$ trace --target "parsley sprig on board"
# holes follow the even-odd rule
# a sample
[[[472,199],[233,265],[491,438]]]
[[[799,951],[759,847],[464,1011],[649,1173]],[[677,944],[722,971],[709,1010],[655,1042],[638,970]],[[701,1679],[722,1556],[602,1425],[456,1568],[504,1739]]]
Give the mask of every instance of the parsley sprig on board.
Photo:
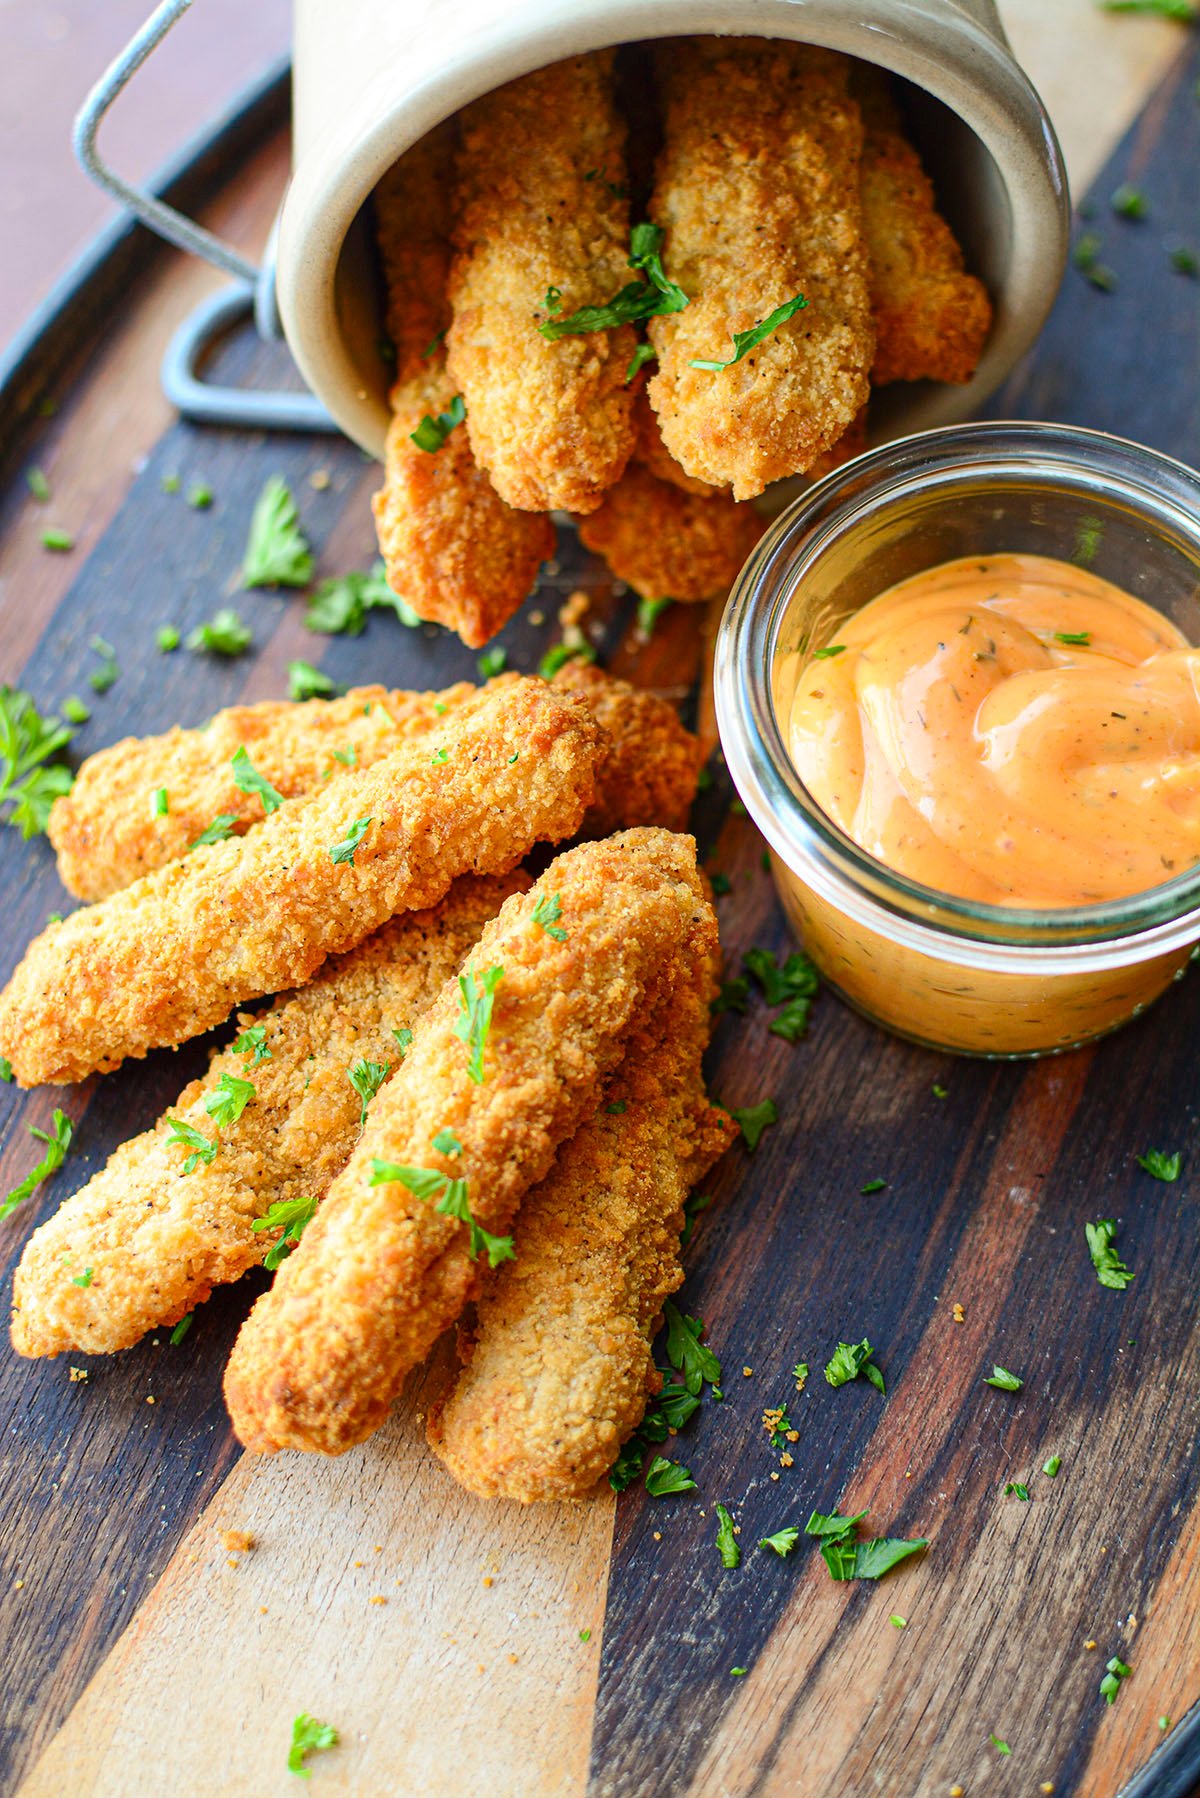
[[[868,1339],[864,1339],[858,1344],[838,1343],[836,1350],[824,1369],[825,1377],[830,1386],[835,1388],[861,1377],[866,1378],[881,1394],[886,1392],[884,1378],[880,1369],[874,1364],[872,1347]]]
[[[56,759],[76,733],[54,716],[42,717],[29,693],[3,684],[0,688],[0,807],[8,807],[5,822],[18,829],[26,840],[45,831],[53,800],[69,792],[74,781],[71,770]]]
[[[333,1726],[323,1723],[308,1713],[300,1713],[293,1721],[292,1739],[287,1761],[288,1771],[304,1777],[311,1777],[311,1770],[303,1764],[308,1754],[334,1747],[339,1739],[338,1732]]]
[[[1115,1249],[1116,1225],[1114,1219],[1102,1219],[1094,1223],[1085,1223],[1085,1234],[1089,1250],[1099,1283],[1106,1288],[1120,1291],[1127,1288],[1133,1277],[1131,1270],[1126,1266]]]
[[[38,1186],[61,1166],[72,1141],[74,1126],[72,1121],[57,1107],[53,1112],[50,1131],[46,1132],[31,1124],[27,1126],[32,1137],[46,1145],[46,1152],[42,1159],[17,1186],[11,1189],[0,1208],[0,1221],[8,1217]]]
[[[407,603],[389,586],[383,561],[377,559],[368,571],[356,570],[322,581],[308,600],[304,623],[307,629],[323,634],[357,636],[364,630],[368,613],[374,610],[391,610],[407,628],[416,628],[423,622]],[[324,691],[333,690],[330,684]]]
[[[247,589],[265,586],[303,587],[311,580],[315,565],[311,550],[300,526],[298,508],[289,488],[281,476],[272,476],[264,486],[253,511],[242,567],[242,584]]]
[[[927,1539],[912,1539],[878,1538],[865,1542],[855,1539],[855,1527],[867,1516],[866,1511],[850,1517],[814,1512],[805,1527],[805,1534],[820,1539],[822,1556],[834,1580],[843,1581],[858,1578],[877,1579],[905,1559],[927,1547]]]

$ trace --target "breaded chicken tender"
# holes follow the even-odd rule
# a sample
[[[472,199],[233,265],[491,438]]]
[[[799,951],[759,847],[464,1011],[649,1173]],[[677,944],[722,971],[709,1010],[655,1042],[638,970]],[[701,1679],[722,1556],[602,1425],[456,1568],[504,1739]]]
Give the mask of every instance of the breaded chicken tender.
[[[510,894],[528,887],[528,876],[518,872],[505,878],[460,878],[437,907],[395,918],[345,956],[332,958],[310,984],[259,1013],[239,1015],[242,1047],[216,1052],[204,1077],[190,1084],[155,1127],[119,1147],[100,1171],[31,1236],[14,1277],[12,1339],[18,1354],[50,1357],[64,1350],[108,1354],[130,1346],[152,1327],[171,1326],[223,1284],[259,1264],[281,1232],[253,1229],[274,1203],[321,1199],[349,1157],[360,1128],[360,1098],[348,1074],[358,1060],[393,1069],[403,1056],[394,1032],[410,1029]],[[247,1081],[254,1090],[237,1119],[218,1125],[205,1105],[232,1083]],[[192,1151],[171,1132],[175,1118],[218,1148],[187,1171]],[[83,1269],[91,1270],[86,1286],[75,1283]]]
[[[805,470],[841,436],[866,400],[874,345],[859,197],[861,117],[848,92],[848,63],[826,50],[774,40],[699,38],[670,43],[657,54],[665,107],[665,134],[650,215],[664,230],[663,261],[667,273],[690,297],[686,310],[649,320],[648,331],[660,363],[647,388],[669,453],[694,477],[732,488],[734,499],[751,499],[771,481]],[[808,304],[730,367],[715,371],[691,368],[692,359],[725,360],[734,355],[733,334],[751,329],[799,294]]]
[[[339,1454],[381,1425],[406,1376],[474,1294],[486,1260],[500,1255],[522,1196],[545,1176],[559,1146],[595,1108],[605,1081],[621,1058],[630,1029],[649,1004],[704,904],[692,839],[648,829],[577,847],[560,856],[527,894],[511,898],[484,932],[459,981],[450,981],[419,1022],[403,1065],[379,1095],[352,1158],[270,1290],[257,1302],[237,1340],[225,1377],[226,1398],[238,1437],[250,1449],[269,1453],[286,1446]],[[487,991],[493,1007],[488,1028],[468,1028],[469,996]]]
[[[394,751],[402,742],[431,728],[474,696],[478,689],[464,681],[446,689],[424,693],[362,686],[333,701],[273,702],[227,708],[200,730],[173,729],[160,736],[124,739],[84,760],[70,792],[54,802],[48,832],[58,854],[58,875],[70,891],[84,900],[102,899],[185,854],[214,818],[224,815],[239,835],[264,817],[261,798],[238,789],[230,762],[238,746],[245,746],[255,767],[287,798],[311,792]],[[696,789],[700,746],[665,699],[574,661],[555,674],[553,687],[579,695],[612,739],[611,752],[599,772],[595,800],[584,818],[583,831],[592,837],[643,824],[682,829]],[[158,817],[147,800],[159,787],[168,790],[168,813]],[[511,685],[518,676],[505,673],[487,689]]]
[[[686,492],[705,495],[719,494],[728,490],[710,482],[697,479],[686,472],[670,453],[663,441],[657,416],[650,402],[643,380],[639,377],[634,405],[636,444],[633,458],[661,480],[666,481]]]
[[[522,1202],[514,1232],[515,1259],[486,1276],[474,1323],[459,1336],[464,1367],[450,1392],[429,1412],[428,1442],[460,1483],[481,1495],[529,1501],[582,1497],[607,1472],[644,1414],[648,1395],[661,1386],[650,1347],[663,1302],[683,1282],[679,1244],[686,1193],[738,1133],[735,1120],[706,1101],[701,1069],[719,954],[715,916],[705,905],[658,1005],[640,1021],[599,1108],[561,1149],[549,1174]]]
[[[0,998],[0,1044],[21,1084],[76,1080],[218,1025],[238,1003],[305,983],[328,954],[345,952],[395,914],[436,904],[459,874],[508,872],[536,842],[572,836],[594,796],[595,771],[607,750],[606,738],[584,705],[538,681],[520,680],[472,699],[428,734],[307,797],[289,800],[249,834],[201,848],[123,891],[50,926],[33,942]]]
[[[917,153],[907,139],[885,73],[861,63],[855,67],[852,90],[862,109],[865,133],[861,170],[863,226],[869,257],[870,294],[878,341],[870,377],[875,384],[925,378],[963,384],[974,374],[991,327],[992,309],[986,290],[977,278],[964,272],[963,254],[950,228],[938,211],[934,190]]]
[[[227,817],[234,832],[240,835],[265,816],[260,796],[239,790],[231,763],[237,749],[244,746],[255,768],[287,799],[310,792],[354,766],[365,767],[431,727],[477,692],[468,681],[437,692],[393,691],[377,685],[358,687],[333,700],[273,701],[227,707],[200,729],[173,727],[162,735],[121,740],[85,759],[71,789],[52,805],[47,834],[57,853],[59,878],[74,896],[89,901],[104,898],[185,854],[218,815]],[[166,814],[156,815],[149,800],[160,787],[168,793]]]
[[[524,510],[590,512],[623,471],[635,445],[626,369],[636,345],[631,325],[545,340],[537,323],[606,302],[634,277],[628,263],[629,217],[624,191],[624,134],[613,96],[611,51],[557,63],[498,89],[464,110],[458,167],[454,257],[449,288],[454,319],[447,339],[450,375],[466,401],[466,425],[476,459],[505,501]]]
[[[597,783],[596,799],[584,816],[581,835],[600,837],[639,826],[660,826],[671,831],[685,830],[705,754],[697,737],[683,726],[672,704],[657,695],[611,676],[595,666],[576,659],[565,664],[554,676],[554,687],[580,697],[609,736],[611,747]]]
[[[582,544],[602,557],[615,577],[628,583],[642,598],[698,601],[726,594],[766,525],[751,506],[736,503],[727,493],[694,494],[660,479],[640,462],[633,462],[617,484],[608,491],[597,511],[577,523]]]
[[[808,471],[809,477],[815,481],[863,452],[867,447],[868,425],[868,407],[863,407],[837,443],[821,455]]]
[[[384,484],[372,501],[380,549],[391,585],[421,617],[450,627],[474,648],[482,645],[512,616],[531,589],[540,563],[552,554],[556,535],[551,520],[506,506],[475,462],[466,431],[452,428],[439,450],[426,451],[411,439],[426,415],[435,420],[449,411],[458,391],[446,371],[443,337],[451,319],[446,287],[450,261],[449,214],[454,145],[452,128],[442,125],[407,152],[377,186],[375,200],[378,238],[387,289],[387,325],[396,353],[396,376],[389,398],[393,416],[387,439]]]

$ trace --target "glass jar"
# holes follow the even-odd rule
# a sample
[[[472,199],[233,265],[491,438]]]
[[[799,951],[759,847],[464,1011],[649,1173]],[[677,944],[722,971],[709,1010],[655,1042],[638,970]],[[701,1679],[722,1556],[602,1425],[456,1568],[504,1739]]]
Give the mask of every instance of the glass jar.
[[[1200,934],[1200,867],[1129,897],[1088,906],[1038,909],[993,906],[937,891],[898,874],[858,847],[816,804],[792,767],[785,744],[786,713],[799,671],[850,614],[897,582],[957,557],[1020,552],[1074,561],[1168,615],[1192,643],[1200,643],[1200,476],[1167,457],[1107,435],[1051,424],[985,423],[930,432],[889,444],[837,470],[780,514],[739,577],[722,621],[716,649],[715,698],[722,745],[733,780],[770,849],[777,887],[789,920],[824,977],[851,1005],[903,1037],[937,1049],[996,1059],[1058,1053],[1102,1035],[1135,1017],[1183,972]]]

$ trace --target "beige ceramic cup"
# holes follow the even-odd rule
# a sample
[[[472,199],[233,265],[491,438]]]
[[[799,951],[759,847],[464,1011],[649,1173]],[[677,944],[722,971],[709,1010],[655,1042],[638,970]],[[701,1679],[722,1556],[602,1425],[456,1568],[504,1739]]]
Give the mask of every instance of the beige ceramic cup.
[[[974,380],[959,388],[917,382],[884,389],[871,409],[875,441],[963,419],[975,411],[1034,342],[1061,281],[1068,235],[1066,179],[1058,143],[1040,100],[1008,47],[992,0],[353,0],[294,0],[294,172],[281,214],[277,258],[277,293],[286,337],[304,377],[346,433],[372,454],[381,457],[388,418],[378,282],[368,244],[365,203],[378,179],[405,149],[454,110],[522,74],[580,52],[669,35],[734,34],[789,38],[826,46],[884,66],[918,88],[921,143],[970,265],[988,284],[995,306],[994,330]]]

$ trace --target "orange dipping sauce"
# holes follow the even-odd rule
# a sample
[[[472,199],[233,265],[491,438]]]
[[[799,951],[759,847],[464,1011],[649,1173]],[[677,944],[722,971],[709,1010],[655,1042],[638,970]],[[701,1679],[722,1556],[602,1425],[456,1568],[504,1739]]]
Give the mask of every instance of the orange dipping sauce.
[[[1071,564],[1032,555],[996,555],[948,562],[900,583],[861,608],[800,671],[785,724],[793,764],[818,805],[862,848],[902,875],[950,894],[997,905],[1044,908],[1086,905],[1145,891],[1200,862],[1200,656],[1165,616],[1109,583]]]

